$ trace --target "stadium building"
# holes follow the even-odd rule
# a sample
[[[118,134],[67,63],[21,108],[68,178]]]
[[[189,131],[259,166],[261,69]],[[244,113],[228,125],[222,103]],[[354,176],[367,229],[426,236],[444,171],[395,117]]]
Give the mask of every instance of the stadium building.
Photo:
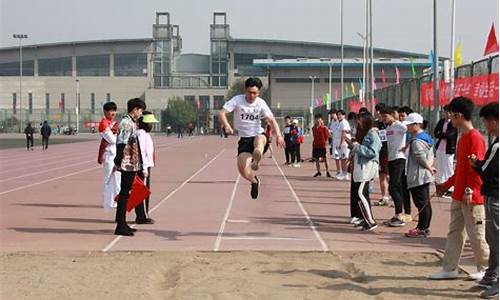
[[[5,132],[9,120],[22,118],[23,122],[48,120],[53,124],[76,126],[77,118],[82,132],[88,123],[101,119],[101,105],[107,101],[113,101],[118,104],[120,111],[124,111],[128,99],[139,96],[145,100],[149,109],[158,113],[167,107],[168,100],[181,98],[192,103],[198,109],[198,125],[207,129],[218,128],[217,111],[224,103],[229,89],[236,80],[252,76],[260,76],[268,89],[268,102],[274,110],[303,112],[306,116],[311,100],[311,82],[315,83],[313,93],[318,97],[332,91],[331,98],[338,98],[339,91],[344,91],[344,97],[358,90],[363,72],[363,47],[344,45],[344,87],[340,83],[340,68],[341,46],[337,44],[258,39],[238,39],[231,36],[226,13],[214,12],[210,31],[210,54],[182,53],[181,27],[173,23],[169,13],[157,12],[155,22],[152,27],[152,37],[139,39],[103,40],[30,45],[22,46],[22,80],[20,74],[20,47],[0,48],[0,116]],[[411,77],[429,67],[427,54],[412,53],[385,49],[374,49],[375,75],[385,71],[385,83],[377,76],[376,85],[395,83],[397,68],[401,80]]]

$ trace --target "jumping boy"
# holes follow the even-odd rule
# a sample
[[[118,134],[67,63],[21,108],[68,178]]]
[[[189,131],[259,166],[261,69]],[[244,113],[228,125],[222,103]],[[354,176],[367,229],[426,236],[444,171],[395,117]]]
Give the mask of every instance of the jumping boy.
[[[261,126],[261,119],[263,119],[272,126],[277,138],[276,144],[283,149],[285,143],[279,127],[271,111],[266,103],[259,95],[262,85],[261,79],[255,78],[248,78],[245,82],[245,94],[238,95],[234,97],[226,103],[219,113],[219,119],[226,133],[233,134],[233,129],[227,119],[226,114],[234,111],[235,128],[240,138],[238,145],[238,157],[237,161],[239,174],[251,183],[251,196],[254,200],[258,197],[260,181],[252,171],[257,171],[259,168],[259,164],[267,147],[266,137],[264,134],[264,130]]]

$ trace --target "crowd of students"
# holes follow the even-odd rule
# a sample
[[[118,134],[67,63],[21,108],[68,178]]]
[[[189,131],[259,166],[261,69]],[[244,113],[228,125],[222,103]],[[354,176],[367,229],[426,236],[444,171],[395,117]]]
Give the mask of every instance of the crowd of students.
[[[323,162],[326,177],[331,177],[328,162],[327,147],[336,164],[336,179],[350,181],[350,223],[364,232],[375,230],[378,224],[372,210],[370,196],[374,179],[379,178],[382,196],[375,204],[382,205],[393,202],[395,215],[382,223],[391,227],[401,227],[412,221],[410,199],[417,208],[418,224],[404,233],[407,238],[426,238],[431,234],[432,206],[431,185],[436,184],[435,196],[444,196],[448,193],[451,198],[451,217],[442,269],[429,279],[452,279],[458,277],[458,265],[467,235],[472,246],[478,272],[470,275],[481,286],[487,289],[480,295],[485,298],[498,297],[498,103],[487,104],[479,112],[489,135],[495,138],[487,150],[484,136],[473,127],[471,120],[474,105],[469,98],[457,97],[444,107],[444,117],[436,126],[433,139],[427,131],[427,124],[421,115],[406,107],[390,107],[378,104],[374,115],[364,108],[357,113],[350,113],[346,120],[345,111],[330,111],[328,127],[319,114],[314,120],[312,158],[316,164],[315,177],[322,176],[321,167]],[[106,209],[116,208],[116,235],[133,236],[136,229],[128,226],[126,222],[127,201],[135,176],[143,179],[149,187],[154,158],[154,145],[149,133],[156,122],[154,115],[146,111],[146,103],[136,97],[127,102],[127,113],[119,124],[114,119],[118,107],[110,101],[103,106],[105,116],[98,127],[102,140],[97,161],[104,166],[103,191],[103,204]],[[237,163],[239,174],[250,183],[250,197],[257,200],[261,181],[256,175],[265,152],[271,148],[272,134],[276,135],[276,145],[285,149],[286,164],[298,167],[301,161],[300,146],[305,139],[297,121],[286,116],[283,135],[270,109],[259,95],[262,84],[258,78],[248,78],[245,83],[246,92],[227,101],[219,114],[222,128],[227,135],[237,132],[239,136]],[[149,201],[147,200],[135,208],[136,224],[153,224],[154,220],[148,217]],[[228,121],[226,115],[235,112],[235,130]],[[265,121],[267,129],[261,128],[261,120]]]
[[[484,298],[498,297],[498,103],[491,103],[481,108],[480,116],[488,133],[494,139],[486,152],[485,137],[472,125],[473,101],[464,97],[457,97],[444,107],[443,117],[436,125],[433,139],[427,131],[427,123],[420,114],[414,112],[408,107],[390,107],[378,103],[374,116],[363,107],[358,114],[349,114],[348,123],[342,110],[329,112],[330,123],[327,129],[320,114],[316,115],[313,130],[313,158],[316,162],[317,171],[313,176],[321,176],[320,162],[324,162],[326,175],[330,178],[326,148],[329,140],[331,157],[336,161],[337,173],[336,180],[351,180],[350,207],[350,223],[363,231],[373,231],[378,225],[371,209],[370,186],[378,175],[382,197],[375,205],[386,205],[392,202],[395,211],[393,217],[383,222],[386,226],[401,227],[412,221],[411,208],[411,198],[418,211],[418,221],[415,228],[410,228],[404,235],[409,238],[425,238],[429,236],[432,218],[432,198],[436,196],[451,198],[451,217],[442,269],[429,279],[453,279],[458,277],[458,265],[467,235],[472,246],[478,272],[470,275],[482,287],[487,289],[480,295]],[[436,185],[435,196],[430,193],[432,183]]]

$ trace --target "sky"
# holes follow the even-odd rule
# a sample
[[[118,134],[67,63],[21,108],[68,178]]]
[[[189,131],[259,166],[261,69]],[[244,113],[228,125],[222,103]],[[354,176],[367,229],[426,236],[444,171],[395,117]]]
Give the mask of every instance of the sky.
[[[16,46],[19,42],[11,37],[15,33],[28,34],[29,38],[22,43],[32,44],[110,39],[151,38],[156,11],[170,11],[171,23],[180,25],[180,33],[183,39],[183,53],[209,53],[209,25],[212,21],[213,12],[227,12],[232,38],[273,39],[333,43],[340,43],[340,0],[311,0],[307,1],[279,0],[120,0],[0,0],[0,47]],[[373,47],[424,53],[428,53],[433,45],[433,0],[373,0]],[[481,59],[491,25],[494,21],[498,36],[499,0],[456,0],[456,41],[462,44],[464,63]],[[363,42],[356,32],[365,33],[365,0],[344,0],[344,44],[363,46]],[[438,0],[438,56],[449,56],[451,49],[451,14],[452,0]]]

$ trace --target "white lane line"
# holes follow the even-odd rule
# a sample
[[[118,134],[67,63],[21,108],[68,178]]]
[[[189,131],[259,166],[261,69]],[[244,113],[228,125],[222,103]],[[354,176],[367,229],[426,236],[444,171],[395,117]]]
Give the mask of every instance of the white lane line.
[[[280,172],[287,184],[294,197],[296,202],[300,208],[302,212],[306,218],[309,225],[309,226],[320,243],[323,251],[325,252],[329,251],[329,249],[327,245],[317,230],[311,219],[294,190],[284,173],[279,165],[276,160],[274,156],[273,155],[273,159]]]
[[[241,220],[227,219],[227,221],[225,222],[230,223],[250,223],[250,221],[248,220]]]
[[[31,184],[22,186],[12,189],[6,191],[0,192],[0,195],[6,194],[12,192],[35,186],[52,181],[60,179],[78,174],[90,171],[96,169],[101,168],[100,166],[96,166],[94,167],[85,169],[75,172],[61,176],[52,178],[38,182]]]
[[[222,237],[222,239],[227,240],[287,240],[306,241],[310,241],[315,239],[306,238],[286,237],[265,237],[245,236],[241,236],[239,237]]]
[[[94,162],[94,160],[87,160],[89,161],[85,161],[78,163],[67,165],[61,167],[49,169],[47,169],[40,171],[23,175],[0,180],[0,182],[10,181],[16,179],[26,177],[43,173],[52,171],[66,168],[79,165],[86,164],[92,162]]]
[[[219,251],[222,238],[222,235],[229,216],[232,205],[236,192],[238,184],[240,180],[241,176],[239,173],[235,183],[233,187],[232,193],[223,219],[214,245],[214,250],[212,251]]]
[[[222,149],[218,154],[203,166],[196,172],[193,174],[180,185],[165,197],[156,205],[150,210],[150,214],[154,212],[157,208],[172,196],[183,187],[193,178],[205,169],[212,163],[223,153],[225,149]],[[107,246],[103,248],[102,252],[106,252],[110,250],[122,237],[123,236],[118,236],[110,242]],[[137,224],[134,224],[130,227],[134,228]]]
[[[102,168],[103,167],[99,165],[94,167],[71,173],[57,177],[52,178],[38,182],[22,186],[9,190],[1,192],[0,191],[0,195],[20,190],[42,184],[48,182],[56,180],[75,175],[89,171],[100,168]],[[157,152],[168,149],[170,147],[165,147],[161,149]],[[177,142],[176,144],[172,144],[172,146],[177,145]]]

